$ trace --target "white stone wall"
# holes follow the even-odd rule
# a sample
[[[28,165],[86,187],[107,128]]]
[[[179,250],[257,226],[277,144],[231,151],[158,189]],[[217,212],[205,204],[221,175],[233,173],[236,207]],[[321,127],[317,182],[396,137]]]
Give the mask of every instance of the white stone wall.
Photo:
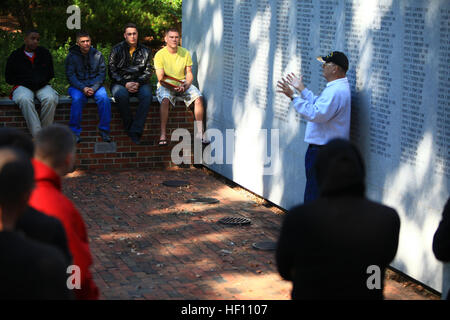
[[[303,141],[306,122],[294,110],[285,96],[276,93],[276,82],[287,73],[303,74],[305,84],[318,95],[326,83],[321,74],[321,67],[316,57],[337,50],[345,52],[349,58],[350,64],[348,75],[352,89],[352,139],[359,147],[365,159],[367,170],[368,197],[393,207],[399,212],[402,222],[398,254],[393,266],[420,281],[440,291],[442,287],[442,264],[435,259],[431,249],[433,235],[440,220],[443,207],[449,195],[450,169],[450,90],[450,48],[449,31],[450,1],[444,0],[302,0],[184,0],[183,5],[183,46],[189,49],[193,57],[195,77],[207,103],[207,127],[216,129],[223,134],[223,161],[210,164],[210,168],[286,209],[302,202],[305,182],[304,157],[307,145]]]

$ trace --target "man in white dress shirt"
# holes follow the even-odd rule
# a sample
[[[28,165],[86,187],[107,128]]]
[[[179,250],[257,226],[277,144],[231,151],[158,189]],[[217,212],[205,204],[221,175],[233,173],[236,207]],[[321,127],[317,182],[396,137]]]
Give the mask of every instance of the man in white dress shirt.
[[[319,194],[317,183],[315,178],[314,167],[315,160],[318,150],[329,141],[334,138],[341,138],[349,140],[350,130],[351,102],[351,93],[348,81],[346,77],[346,73],[348,69],[348,60],[344,53],[337,51],[333,51],[329,55],[317,58],[323,65],[323,75],[327,81],[327,85],[319,96],[315,96],[312,91],[308,90],[303,83],[302,77],[297,77],[292,73],[278,82],[278,92],[282,93],[291,98],[294,108],[298,112],[308,121],[306,128],[304,141],[309,144],[305,157],[306,180],[304,199],[304,203],[310,202],[318,198]]]

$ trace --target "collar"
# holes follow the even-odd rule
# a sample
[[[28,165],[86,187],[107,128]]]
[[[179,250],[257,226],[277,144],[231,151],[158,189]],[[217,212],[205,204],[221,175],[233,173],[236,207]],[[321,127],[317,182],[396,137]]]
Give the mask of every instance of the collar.
[[[124,40],[123,42],[123,46],[124,46],[129,50],[130,47],[128,43]],[[140,48],[141,46],[140,42],[138,41],[136,46],[136,50]]]
[[[51,168],[42,162],[34,158],[33,157],[32,162],[33,166],[35,173],[34,172],[35,178],[36,183],[48,181],[47,182],[52,184],[53,186],[59,190],[62,190],[61,179],[57,173]]]
[[[347,77],[342,77],[344,78],[341,78],[331,81],[326,84],[326,87],[333,86],[331,85],[337,84],[341,82],[348,82]]]

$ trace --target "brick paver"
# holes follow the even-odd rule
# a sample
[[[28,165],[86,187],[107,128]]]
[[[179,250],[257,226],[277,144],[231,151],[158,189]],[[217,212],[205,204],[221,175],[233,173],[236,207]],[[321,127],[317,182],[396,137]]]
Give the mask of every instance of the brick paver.
[[[281,300],[290,298],[291,283],[281,279],[276,270],[274,251],[261,251],[253,248],[252,243],[268,240],[277,241],[283,214],[279,209],[266,207],[252,195],[239,188],[234,188],[205,169],[188,168],[168,170],[135,170],[111,172],[90,172],[76,171],[64,178],[64,192],[71,198],[82,213],[88,228],[91,249],[94,260],[93,272],[94,278],[101,291],[101,299],[242,299]],[[417,290],[398,281],[387,279],[385,294],[388,299],[437,299],[438,297]],[[239,216],[251,219],[252,223],[247,226],[228,226],[217,223],[219,219],[228,216]],[[185,203],[189,198],[212,197],[221,201],[215,204],[205,204]],[[185,180],[190,182],[190,186],[173,188],[162,185],[164,180]]]

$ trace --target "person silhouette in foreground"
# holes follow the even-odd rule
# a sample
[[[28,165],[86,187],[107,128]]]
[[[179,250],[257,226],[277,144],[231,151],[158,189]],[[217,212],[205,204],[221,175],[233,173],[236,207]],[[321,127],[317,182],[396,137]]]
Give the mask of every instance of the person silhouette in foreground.
[[[367,199],[365,195],[365,171],[362,158],[356,147],[349,141],[342,139],[334,139],[329,142],[319,151],[315,165],[316,175],[320,192],[319,198],[309,203],[296,206],[288,212],[283,222],[276,253],[277,268],[282,277],[293,282],[292,299],[383,299],[385,269],[394,258],[396,254],[399,240],[400,220],[396,210]]]
[[[18,219],[16,225],[16,230],[22,232],[28,237],[53,246],[60,249],[66,258],[67,266],[72,265],[72,257],[67,242],[67,238],[63,227],[60,221],[55,218],[38,211],[30,206],[27,206],[23,214]],[[34,153],[34,145],[30,137],[24,132],[16,128],[4,127],[0,129],[0,147],[12,147],[22,151],[29,160],[30,162],[33,157]]]
[[[441,261],[446,263],[450,262],[450,196],[446,203],[442,214],[442,218],[438,227],[434,235],[433,242],[433,252],[436,258]],[[444,283],[442,295],[442,299],[450,300],[450,284],[448,283]]]
[[[0,299],[27,299],[56,299],[60,300],[74,298],[66,285],[66,261],[62,252],[53,246],[32,239],[16,229],[17,220],[21,217],[27,208],[27,202],[34,185],[33,168],[29,158],[20,150],[9,147],[0,147]]]
[[[98,299],[99,295],[99,291],[94,281],[91,273],[89,269],[92,264],[92,260],[86,227],[82,217],[74,205],[62,192],[62,177],[73,170],[73,166],[75,161],[75,143],[73,134],[69,127],[58,124],[53,124],[41,130],[38,134],[35,141],[35,156],[33,160],[36,187],[33,191],[29,200],[29,204],[36,209],[48,215],[59,219],[63,225],[67,236],[69,248],[73,257],[73,264],[79,268],[80,284],[79,288],[75,287],[74,291],[77,299],[90,300]]]

